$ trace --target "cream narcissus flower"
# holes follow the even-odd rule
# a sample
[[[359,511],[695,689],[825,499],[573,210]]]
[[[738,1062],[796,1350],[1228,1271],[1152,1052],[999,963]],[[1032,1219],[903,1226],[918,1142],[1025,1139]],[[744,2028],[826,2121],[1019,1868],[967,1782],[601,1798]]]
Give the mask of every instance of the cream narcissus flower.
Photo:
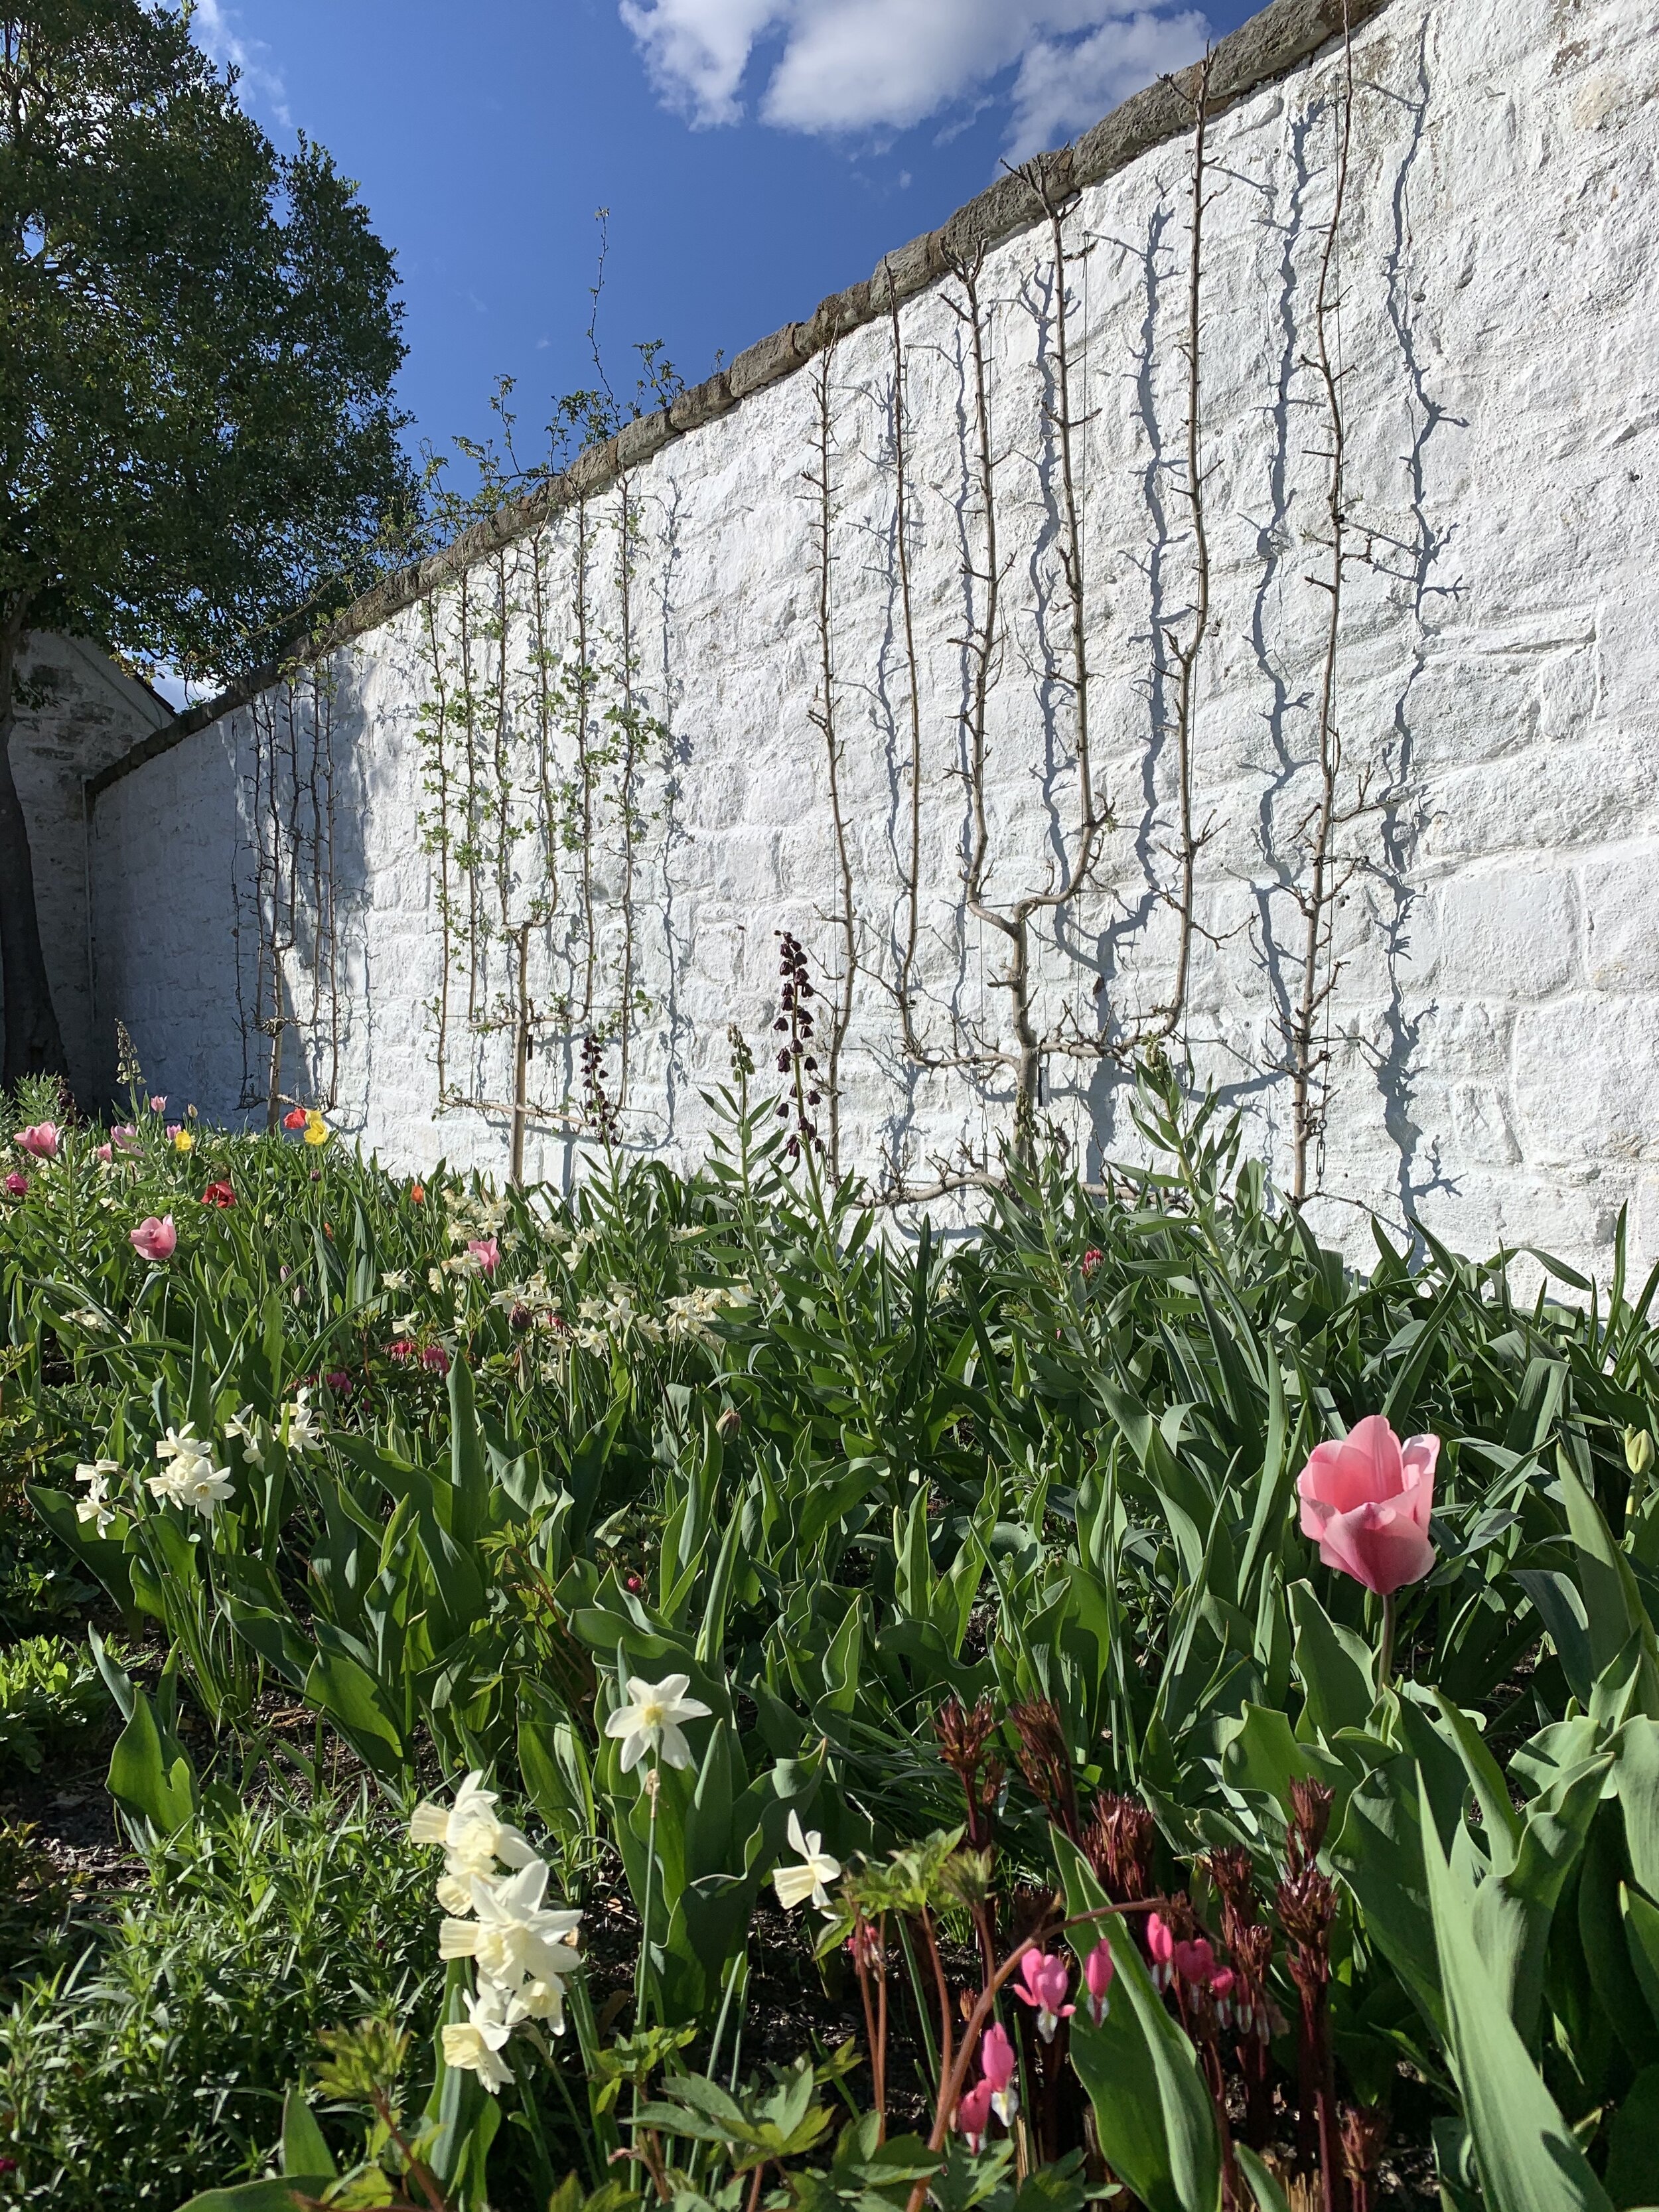
[[[445,1873],[437,1886],[438,1902],[448,1914],[463,1917],[473,1911],[471,1885],[473,1876],[491,1876],[497,1859],[515,1869],[531,1864],[536,1856],[526,1837],[516,1828],[501,1821],[494,1812],[497,1793],[482,1789],[482,1770],[474,1770],[465,1778],[450,1808],[428,1799],[416,1806],[410,1824],[410,1840],[418,1844],[441,1844],[446,1851]]]
[[[787,1831],[789,1844],[800,1856],[802,1864],[777,1867],[772,1879],[780,1904],[787,1911],[792,1911],[808,1900],[821,1910],[830,1910],[827,1885],[838,1880],[842,1870],[840,1863],[823,1850],[821,1832],[803,1832],[797,1810],[791,1809]]]
[[[219,1505],[232,1495],[234,1488],[228,1468],[214,1467],[210,1452],[204,1447],[192,1455],[177,1454],[161,1474],[146,1478],[146,1486],[155,1497],[195,1510],[210,1522]]]
[[[571,1938],[580,1923],[580,1911],[544,1909],[541,1904],[550,1871],[544,1861],[533,1859],[520,1871],[496,1882],[474,1875],[470,1885],[474,1918],[447,1917],[441,1925],[438,1953],[443,1960],[471,1956],[482,1975],[512,1990],[524,1981],[554,1983],[575,1972],[581,1961]]]
[[[629,1702],[615,1709],[606,1718],[605,1735],[623,1740],[620,1766],[623,1774],[631,1771],[648,1749],[673,1768],[685,1769],[691,1765],[691,1751],[679,1723],[709,1715],[711,1709],[700,1700],[685,1696],[690,1677],[676,1673],[654,1684],[630,1675],[626,1681]]]
[[[501,1990],[487,1983],[477,1994],[468,1996],[468,2021],[446,2024],[441,2032],[445,2064],[453,2069],[471,2071],[492,2096],[513,2078],[510,2069],[499,2055],[512,2030],[506,2015],[506,1996]]]

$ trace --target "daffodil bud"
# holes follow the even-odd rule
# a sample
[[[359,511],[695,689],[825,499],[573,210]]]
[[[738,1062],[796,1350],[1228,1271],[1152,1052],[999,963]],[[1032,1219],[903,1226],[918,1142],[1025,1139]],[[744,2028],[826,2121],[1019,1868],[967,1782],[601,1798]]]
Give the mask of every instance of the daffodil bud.
[[[1649,1429],[1629,1427],[1625,1431],[1624,1445],[1626,1464],[1632,1480],[1632,1502],[1640,1498],[1644,1491],[1655,1457],[1655,1442]]]

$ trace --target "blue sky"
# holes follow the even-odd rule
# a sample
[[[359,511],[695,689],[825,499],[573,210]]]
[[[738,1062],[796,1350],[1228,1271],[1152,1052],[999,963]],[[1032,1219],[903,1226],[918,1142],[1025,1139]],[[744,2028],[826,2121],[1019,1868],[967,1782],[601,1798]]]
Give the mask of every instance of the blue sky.
[[[283,148],[303,129],[358,180],[378,231],[398,252],[410,353],[399,386],[416,441],[487,433],[495,378],[513,375],[526,454],[538,452],[550,397],[592,381],[585,333],[598,244],[593,210],[608,206],[610,252],[599,325],[608,373],[619,393],[633,389],[635,340],[659,339],[686,382],[873,268],[883,252],[932,226],[994,177],[1000,160],[1064,141],[1162,69],[1180,64],[1254,10],[1239,0],[198,0],[195,35],[216,59],[241,65],[243,100]]]

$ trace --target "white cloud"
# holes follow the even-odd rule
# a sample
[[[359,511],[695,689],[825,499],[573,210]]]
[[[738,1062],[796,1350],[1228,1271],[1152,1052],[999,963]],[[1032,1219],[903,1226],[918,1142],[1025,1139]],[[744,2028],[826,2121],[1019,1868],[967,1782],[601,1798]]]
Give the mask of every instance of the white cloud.
[[[264,41],[244,37],[234,27],[238,11],[225,9],[219,0],[198,0],[190,21],[192,35],[205,54],[221,68],[234,68],[240,73],[245,100],[250,106],[256,102],[282,127],[292,127],[283,77],[270,64],[270,49]]]
[[[743,83],[760,46],[777,46],[757,100],[763,119],[781,127],[823,134],[908,127],[974,96],[991,80],[1016,65],[1008,151],[1016,158],[1073,135],[1161,70],[1181,64],[1201,52],[1207,26],[1194,9],[1176,13],[1162,0],[1137,10],[1132,0],[621,0],[621,16],[640,46],[653,82],[664,98],[701,126],[732,123],[744,113]]]
[[[1128,95],[1164,73],[1184,66],[1201,55],[1209,27],[1202,14],[1190,10],[1173,16],[1146,12],[1109,22],[1074,43],[1041,39],[1026,48],[1013,88],[1008,158],[1018,161],[1042,149],[1061,145],[1091,126]]]

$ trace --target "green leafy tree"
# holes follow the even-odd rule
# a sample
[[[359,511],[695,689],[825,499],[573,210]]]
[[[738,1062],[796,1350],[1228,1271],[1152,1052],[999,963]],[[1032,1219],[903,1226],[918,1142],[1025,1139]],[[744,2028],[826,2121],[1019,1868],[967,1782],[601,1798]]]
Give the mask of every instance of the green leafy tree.
[[[20,651],[31,630],[64,630],[204,678],[250,664],[332,578],[363,579],[411,488],[389,390],[404,354],[392,254],[372,231],[355,187],[313,144],[281,156],[190,38],[190,10],[134,0],[40,0],[0,13],[0,963],[6,1020],[2,1082],[63,1068],[63,1047],[42,959],[28,840],[10,763]]]

